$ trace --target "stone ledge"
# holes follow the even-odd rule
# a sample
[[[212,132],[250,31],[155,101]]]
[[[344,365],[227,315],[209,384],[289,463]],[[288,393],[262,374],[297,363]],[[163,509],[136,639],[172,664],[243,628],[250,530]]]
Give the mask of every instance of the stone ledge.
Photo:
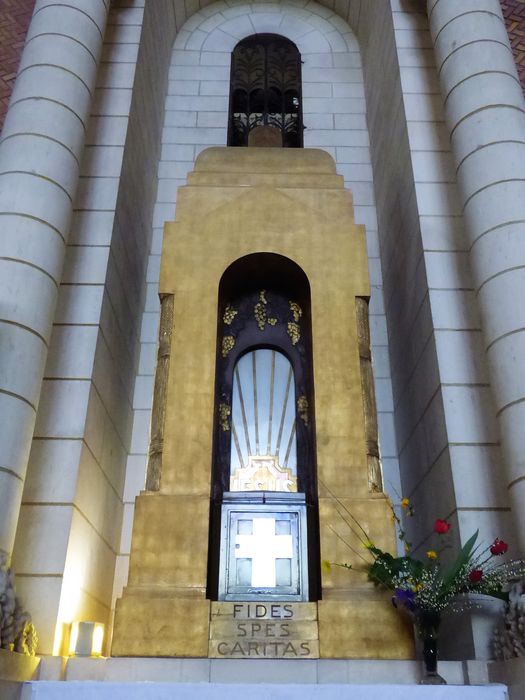
[[[401,686],[391,685],[344,685],[338,684],[312,685],[289,684],[285,685],[267,684],[252,685],[240,684],[219,684],[122,683],[79,682],[75,683],[53,682],[30,682],[23,685],[21,700],[172,700],[175,696],[187,700],[245,700],[248,696],[253,700],[301,700],[306,697],[312,700],[338,700],[342,697],[351,697],[355,700],[375,700],[379,697],[393,700],[506,700],[506,687],[502,685],[480,686],[430,686],[408,685]]]
[[[33,657],[18,653],[0,649],[0,679],[3,681],[17,682],[30,680],[35,677],[40,661],[40,657]]]
[[[420,661],[400,660],[377,660],[251,659],[144,658],[116,658],[96,659],[76,657],[68,660],[65,675],[66,681],[199,683],[292,684],[296,683],[320,685],[329,684],[379,684],[408,685],[418,683],[421,676],[422,666]],[[450,684],[461,685],[474,684],[477,676],[482,682],[487,678],[486,673],[467,673],[467,663],[459,661],[440,661],[439,672]],[[59,681],[61,677],[47,672],[53,657],[43,657],[40,678]]]

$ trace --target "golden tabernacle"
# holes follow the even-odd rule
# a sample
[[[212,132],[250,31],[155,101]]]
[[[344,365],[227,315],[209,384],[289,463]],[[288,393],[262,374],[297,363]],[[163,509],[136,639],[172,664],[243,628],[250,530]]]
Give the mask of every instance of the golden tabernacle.
[[[269,148],[209,148],[199,156],[185,186],[179,189],[176,221],[166,223],[161,264],[161,320],[147,485],[136,501],[128,583],[116,608],[112,655],[241,658],[412,658],[412,633],[392,606],[388,595],[370,583],[359,565],[368,555],[356,533],[356,520],[380,548],[396,549],[390,508],[382,489],[368,324],[368,264],[364,227],[354,223],[352,200],[330,156],[321,150]],[[353,564],[351,570],[322,562]]]

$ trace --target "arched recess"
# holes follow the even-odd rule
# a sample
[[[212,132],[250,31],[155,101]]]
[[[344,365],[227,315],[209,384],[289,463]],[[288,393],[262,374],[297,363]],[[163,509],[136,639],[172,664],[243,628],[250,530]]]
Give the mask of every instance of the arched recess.
[[[221,548],[224,556],[225,521],[224,505],[232,493],[253,503],[252,495],[258,494],[263,504],[279,491],[281,503],[292,492],[292,501],[304,503],[305,519],[299,536],[304,553],[302,586],[308,590],[307,598],[315,600],[319,597],[319,559],[313,371],[310,300],[310,286],[304,271],[289,258],[272,253],[255,253],[240,258],[230,265],[221,278],[218,303],[214,438],[213,450],[208,594],[212,599],[222,595],[219,577]],[[289,413],[285,421],[294,428],[288,431],[288,444],[295,440],[296,460],[288,470],[286,447],[280,448],[286,409]],[[251,480],[255,468],[258,474],[289,474],[294,482],[293,487],[278,486],[274,479]],[[239,389],[239,367],[243,361],[253,362],[248,371],[249,396]],[[272,351],[271,356],[257,364],[255,357],[260,350]],[[267,361],[271,381],[256,375]],[[281,372],[280,381],[275,375],[280,360],[282,368],[289,365],[289,372]],[[288,396],[287,408],[280,400],[284,392]],[[254,378],[249,384],[249,371],[253,365]],[[240,471],[244,478],[243,485],[238,487]],[[238,432],[245,430],[245,443],[241,446],[243,438]],[[251,454],[247,454],[246,445],[251,442]],[[266,588],[261,595],[273,595]],[[240,465],[232,466],[232,456]],[[278,381],[285,382],[286,388],[278,385]]]

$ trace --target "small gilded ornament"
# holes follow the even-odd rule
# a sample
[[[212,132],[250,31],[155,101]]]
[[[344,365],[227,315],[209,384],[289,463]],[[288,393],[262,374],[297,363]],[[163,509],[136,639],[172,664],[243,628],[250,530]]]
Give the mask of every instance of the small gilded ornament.
[[[269,317],[267,320],[267,323],[271,326],[275,326],[277,322],[277,319],[273,317]]]
[[[230,406],[224,403],[219,403],[219,421],[222,431],[226,432],[230,430],[230,420],[231,410]]]
[[[304,423],[307,426],[309,421],[308,413],[308,409],[309,405],[306,396],[303,395],[297,398],[297,411],[300,418]]]
[[[222,358],[226,358],[228,354],[235,345],[235,339],[233,335],[228,335],[223,337],[222,342]]]
[[[266,324],[267,312],[266,308],[267,302],[265,295],[267,290],[262,290],[259,294],[259,302],[255,305],[254,309],[254,313],[258,327],[261,331],[264,330]]]
[[[230,325],[237,314],[239,312],[233,308],[230,304],[227,304],[226,308],[223,315],[223,322],[228,325]]]
[[[301,337],[300,332],[300,328],[298,324],[294,322],[288,322],[287,327],[287,332],[291,340],[292,345],[296,345],[300,338]]]
[[[298,322],[302,316],[302,310],[300,306],[300,305],[295,302],[291,301],[289,301],[290,309],[292,313],[295,322]]]
[[[265,329],[266,321],[266,309],[262,302],[258,302],[254,308],[254,313],[258,328],[262,331]]]

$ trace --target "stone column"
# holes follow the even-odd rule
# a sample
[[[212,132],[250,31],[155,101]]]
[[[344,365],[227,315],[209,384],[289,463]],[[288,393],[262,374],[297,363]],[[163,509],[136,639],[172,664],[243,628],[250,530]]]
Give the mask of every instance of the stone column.
[[[451,143],[457,166],[457,179],[464,210],[466,232],[470,245],[470,259],[481,314],[492,387],[495,398],[505,463],[498,478],[504,479],[509,492],[517,538],[525,553],[525,103],[498,0],[428,0],[427,8]]]
[[[25,475],[63,263],[81,157],[110,0],[37,0],[28,33],[0,144],[0,416],[0,549],[10,553],[14,541]]]

